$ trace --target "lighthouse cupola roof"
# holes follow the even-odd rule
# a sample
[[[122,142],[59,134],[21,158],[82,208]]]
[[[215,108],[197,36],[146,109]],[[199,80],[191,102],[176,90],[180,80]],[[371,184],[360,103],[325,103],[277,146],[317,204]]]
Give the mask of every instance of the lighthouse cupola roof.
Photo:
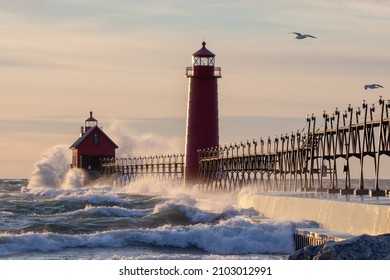
[[[85,133],[89,128],[94,127],[98,125],[98,121],[94,118],[93,117],[93,113],[94,112],[90,111],[90,116],[89,118],[85,120]]]
[[[215,54],[211,52],[211,51],[206,48],[206,43],[204,40],[202,43],[202,48],[197,51],[192,55],[195,57],[215,57]]]

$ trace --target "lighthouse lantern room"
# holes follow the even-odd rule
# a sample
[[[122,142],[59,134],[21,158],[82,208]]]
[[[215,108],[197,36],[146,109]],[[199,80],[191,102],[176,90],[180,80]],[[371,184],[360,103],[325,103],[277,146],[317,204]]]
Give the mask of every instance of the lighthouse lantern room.
[[[75,167],[80,168],[87,170],[94,171],[99,171],[101,166],[101,159],[106,158],[115,158],[115,151],[118,147],[103,131],[98,125],[98,121],[93,117],[93,113],[90,111],[90,117],[85,120],[85,126],[81,127],[80,136],[74,143],[70,148],[72,151],[72,162],[71,167]]]

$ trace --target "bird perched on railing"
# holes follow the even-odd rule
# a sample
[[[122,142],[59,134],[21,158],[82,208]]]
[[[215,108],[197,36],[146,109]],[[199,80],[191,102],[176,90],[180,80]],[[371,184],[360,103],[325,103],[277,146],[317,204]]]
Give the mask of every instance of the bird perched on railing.
[[[289,34],[294,34],[298,35],[294,38],[299,39],[304,39],[308,37],[312,38],[316,38],[317,37],[307,34],[303,34],[296,32],[292,32]]]
[[[370,89],[384,88],[384,87],[378,84],[368,84],[364,86],[364,88],[365,90]]]

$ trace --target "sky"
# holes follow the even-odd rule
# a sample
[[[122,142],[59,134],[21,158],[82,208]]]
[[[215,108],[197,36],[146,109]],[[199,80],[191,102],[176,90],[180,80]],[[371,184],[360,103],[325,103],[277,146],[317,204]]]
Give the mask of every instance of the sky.
[[[44,152],[56,145],[70,146],[78,138],[80,127],[91,111],[109,136],[120,145],[128,148],[133,145],[132,153],[175,153],[184,151],[188,81],[185,77],[185,68],[191,65],[191,55],[200,48],[202,41],[207,41],[207,48],[216,54],[216,66],[222,67],[222,77],[219,81],[220,144],[300,130],[305,124],[305,116],[309,114],[322,115],[322,111],[334,112],[335,107],[360,106],[364,99],[369,103],[377,102],[380,95],[389,100],[390,76],[390,0],[245,0],[241,1],[225,0],[208,1],[162,0],[0,0],[0,178],[28,178]],[[367,91],[362,87],[370,82],[384,85],[383,89]],[[318,37],[298,40],[290,32],[308,33]]]

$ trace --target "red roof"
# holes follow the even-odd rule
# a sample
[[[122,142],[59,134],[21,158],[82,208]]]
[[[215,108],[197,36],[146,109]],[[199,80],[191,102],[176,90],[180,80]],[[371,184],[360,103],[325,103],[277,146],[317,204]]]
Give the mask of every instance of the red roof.
[[[93,131],[98,130],[101,132],[113,146],[114,148],[118,148],[118,147],[103,131],[97,126],[91,128],[85,133],[74,143],[72,145],[70,148],[70,149],[74,149],[78,148],[78,147]]]
[[[198,50],[198,51],[193,54],[193,56],[198,57],[213,57],[216,55],[210,51],[205,47],[206,43],[206,42],[203,41],[202,44],[202,48]]]

